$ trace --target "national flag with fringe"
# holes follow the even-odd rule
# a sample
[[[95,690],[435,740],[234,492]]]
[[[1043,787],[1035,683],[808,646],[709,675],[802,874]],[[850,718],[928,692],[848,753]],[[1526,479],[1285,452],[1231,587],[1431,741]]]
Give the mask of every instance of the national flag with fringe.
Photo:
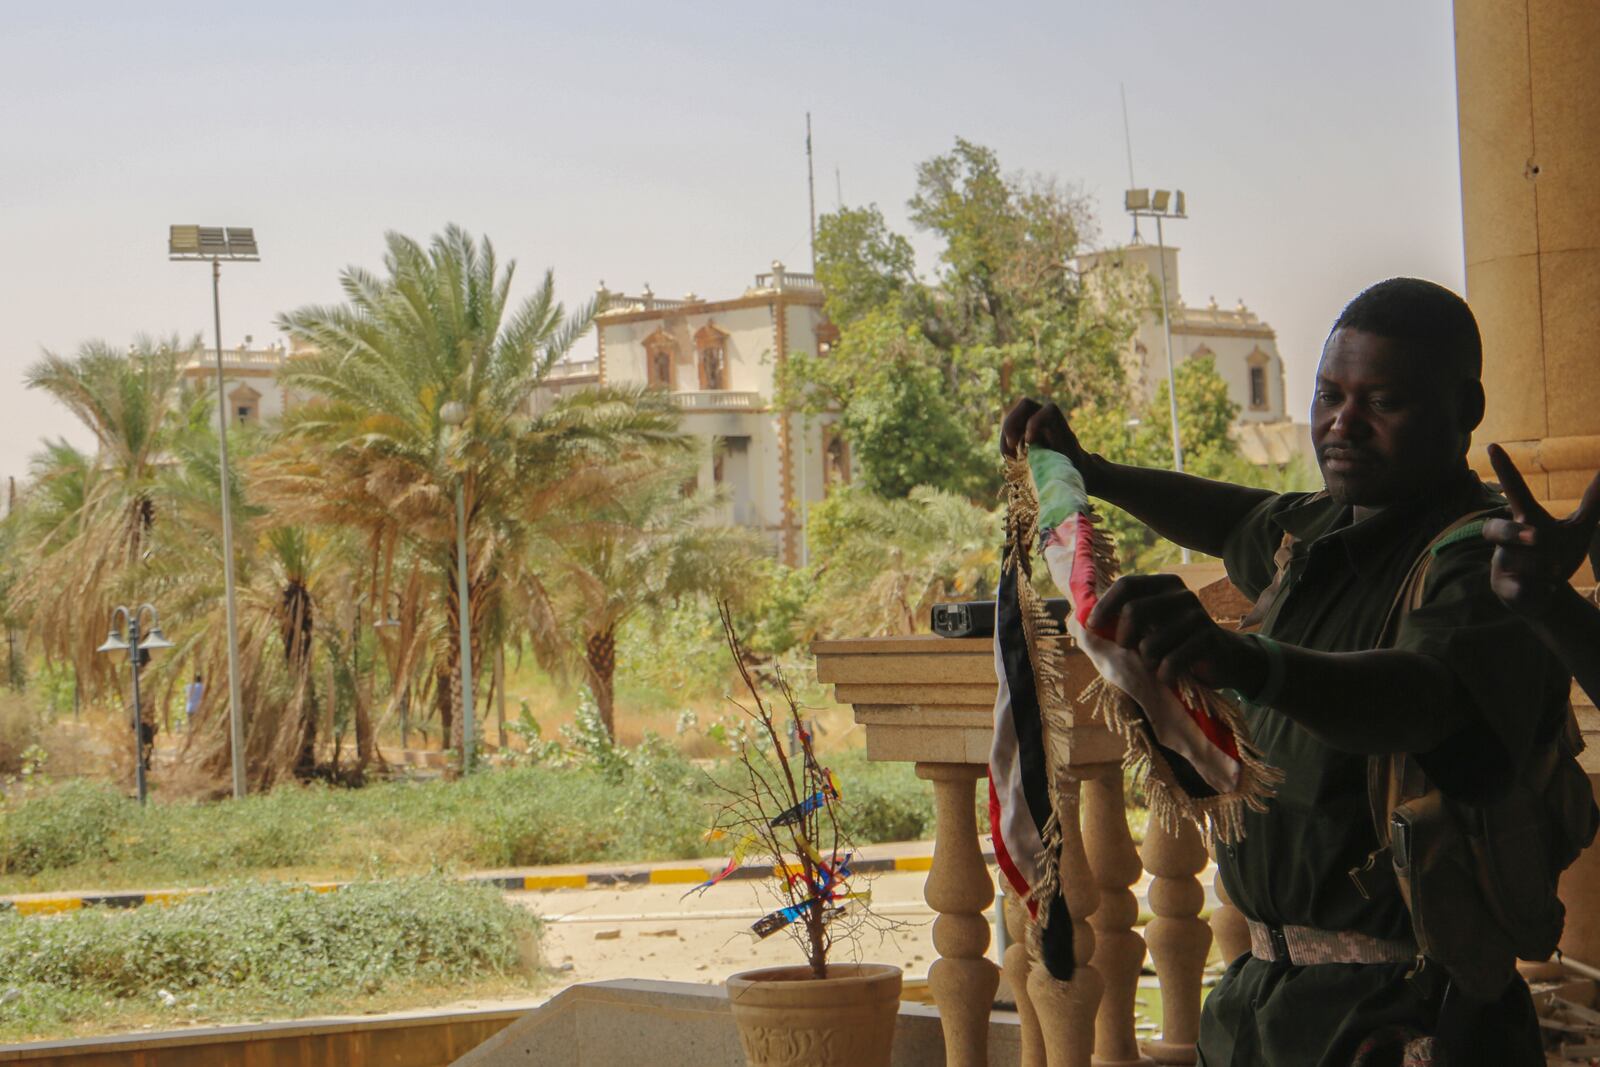
[[[1261,810],[1281,776],[1251,748],[1239,707],[1221,694],[1186,681],[1174,689],[1159,681],[1134,652],[1087,628],[1089,614],[1118,573],[1113,549],[1102,532],[1078,472],[1064,455],[1036,447],[1006,462],[1006,544],[997,603],[994,648],[998,687],[990,768],[990,818],[997,862],[1013,891],[1028,904],[1035,955],[1055,979],[1069,980],[1073,971],[1071,922],[1060,887],[1061,822],[1078,814],[1055,785],[1067,772],[1062,744],[1072,726],[1071,699],[1063,690],[1063,637],[1069,635],[1100,675],[1076,700],[1089,702],[1112,730],[1127,742],[1126,763],[1147,779],[1153,818],[1171,832],[1185,818],[1225,843],[1241,837],[1244,807]],[[1034,552],[1043,558],[1052,581],[1072,602],[1065,629],[1050,614],[1032,586]]]

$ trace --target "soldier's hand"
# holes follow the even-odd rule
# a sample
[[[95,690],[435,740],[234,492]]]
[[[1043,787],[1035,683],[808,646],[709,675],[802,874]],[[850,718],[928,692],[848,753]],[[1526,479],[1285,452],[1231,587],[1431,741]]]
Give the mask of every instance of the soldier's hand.
[[[1002,453],[1008,457],[1016,455],[1021,444],[1037,445],[1063,454],[1081,469],[1085,453],[1062,410],[1052,400],[1041,404],[1026,396],[1015,403],[1002,422],[1001,439]]]
[[[1087,620],[1088,629],[1114,640],[1119,646],[1136,651],[1143,662],[1164,684],[1173,685],[1186,676],[1212,687],[1233,687],[1245,692],[1258,692],[1265,679],[1265,665],[1254,642],[1243,635],[1222,628],[1209,615],[1201,603],[1175,574],[1123,576],[1106,591]]]
[[[1600,474],[1590,483],[1577,510],[1563,519],[1555,519],[1536,500],[1516,466],[1500,446],[1492,443],[1487,451],[1512,512],[1513,519],[1489,519],[1485,524],[1482,536],[1496,546],[1491,565],[1491,586],[1498,597],[1512,610],[1528,616],[1539,616],[1578,568],[1590,548],[1600,521]]]

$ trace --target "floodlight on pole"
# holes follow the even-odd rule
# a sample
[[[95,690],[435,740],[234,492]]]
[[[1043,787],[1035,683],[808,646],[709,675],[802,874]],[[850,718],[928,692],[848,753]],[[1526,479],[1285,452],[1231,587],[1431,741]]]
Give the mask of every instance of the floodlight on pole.
[[[1162,321],[1165,338],[1173,459],[1173,469],[1179,473],[1184,470],[1175,381],[1175,372],[1169,311],[1170,307],[1166,267],[1163,226],[1164,219],[1186,219],[1186,200],[1183,191],[1156,190],[1130,189],[1125,193],[1125,208],[1134,218],[1137,233],[1137,220],[1143,217],[1152,218],[1156,221]],[[1191,549],[1182,547],[1182,562],[1192,562]]]
[[[231,768],[234,797],[241,798],[246,794],[245,747],[239,659],[232,528],[232,517],[227,434],[228,418],[220,323],[220,263],[224,260],[235,262],[259,262],[259,250],[252,227],[177,225],[169,227],[169,261],[209,261],[212,265],[215,347],[215,369],[219,423],[220,475],[229,686]]]

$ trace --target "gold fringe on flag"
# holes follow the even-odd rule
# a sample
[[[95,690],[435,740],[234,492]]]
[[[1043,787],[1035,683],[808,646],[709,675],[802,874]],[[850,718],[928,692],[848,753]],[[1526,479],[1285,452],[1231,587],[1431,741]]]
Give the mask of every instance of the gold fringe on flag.
[[[1226,726],[1234,739],[1240,762],[1239,781],[1232,792],[1196,797],[1181,786],[1156,741],[1147,716],[1130,695],[1098,677],[1077,696],[1127,744],[1123,765],[1133,771],[1135,782],[1146,784],[1153,818],[1166,831],[1176,833],[1183,819],[1227,845],[1242,839],[1245,808],[1260,812],[1282,778],[1280,771],[1264,763],[1249,739],[1241,708],[1218,692],[1183,681],[1179,696]],[[1041,925],[1048,909],[1043,906],[1059,890],[1060,820],[1077,817],[1074,800],[1060,791],[1059,783],[1071,780],[1068,745],[1073,719],[1064,687],[1065,674],[1061,663],[1064,629],[1050,614],[1032,585],[1032,555],[1038,540],[1038,500],[1025,452],[1005,462],[1007,514],[1004,566],[1017,570],[1016,586],[1030,660],[1033,665],[1044,729],[1053,816],[1044,833],[1043,877],[1033,890]],[[1117,579],[1119,568],[1113,545],[1103,536],[1095,536],[1092,546],[1097,594],[1102,594]],[[1100,521],[1091,506],[1084,513],[1092,524]]]

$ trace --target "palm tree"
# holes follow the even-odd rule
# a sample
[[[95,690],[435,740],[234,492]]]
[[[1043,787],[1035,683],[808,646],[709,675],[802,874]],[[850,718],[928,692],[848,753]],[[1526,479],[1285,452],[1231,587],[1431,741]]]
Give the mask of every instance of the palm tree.
[[[586,536],[567,539],[555,548],[558,557],[567,656],[578,660],[606,731],[615,738],[614,685],[617,634],[622,625],[636,613],[660,609],[686,596],[708,595],[719,600],[739,601],[748,589],[753,562],[762,552],[760,539],[751,531],[710,521],[726,502],[713,494],[684,495],[682,487],[696,465],[669,457],[646,456],[617,473],[617,493],[589,508]]]
[[[932,605],[943,600],[980,598],[991,595],[1000,575],[1001,515],[971,504],[965,497],[923,485],[904,498],[890,501],[861,491],[838,491],[812,514],[812,539],[817,589],[807,623],[813,637],[846,633],[884,635],[909,634],[927,627]]]
[[[554,277],[548,270],[530,295],[514,307],[509,299],[515,264],[498,265],[492,246],[452,225],[425,247],[400,234],[387,234],[383,277],[352,266],[341,275],[345,304],[299,308],[280,317],[281,328],[314,351],[284,371],[284,385],[318,398],[286,416],[281,438],[263,461],[259,483],[263,498],[293,512],[300,522],[350,527],[371,546],[373,561],[390,558],[397,539],[418,556],[443,612],[428,650],[437,706],[453,748],[461,749],[459,649],[454,638],[463,609],[473,624],[475,667],[487,620],[502,613],[539,632],[555,625],[550,598],[530,550],[577,502],[610,492],[607,465],[642,450],[685,447],[670,399],[640,390],[596,389],[564,398],[545,410],[535,410],[535,392],[553,364],[568,352],[592,323],[592,304],[569,315],[554,296]],[[460,604],[454,580],[455,494],[458,483],[465,497],[469,577],[467,604]],[[441,408],[453,400],[466,406],[465,424],[453,430],[441,419]],[[378,594],[389,597],[387,567]]]
[[[18,550],[26,561],[12,591],[12,607],[30,617],[32,635],[40,639],[46,658],[71,663],[92,689],[111,681],[105,658],[93,655],[112,605],[149,594],[147,562],[155,550],[161,512],[156,478],[181,421],[184,399],[178,383],[185,354],[198,348],[198,340],[185,345],[174,336],[161,341],[142,336],[124,353],[101,341],[85,343],[71,358],[48,352],[25,372],[27,387],[42,390],[69,409],[93,433],[98,447],[91,457],[62,442],[48,445],[32,464],[34,484],[19,520]]]

